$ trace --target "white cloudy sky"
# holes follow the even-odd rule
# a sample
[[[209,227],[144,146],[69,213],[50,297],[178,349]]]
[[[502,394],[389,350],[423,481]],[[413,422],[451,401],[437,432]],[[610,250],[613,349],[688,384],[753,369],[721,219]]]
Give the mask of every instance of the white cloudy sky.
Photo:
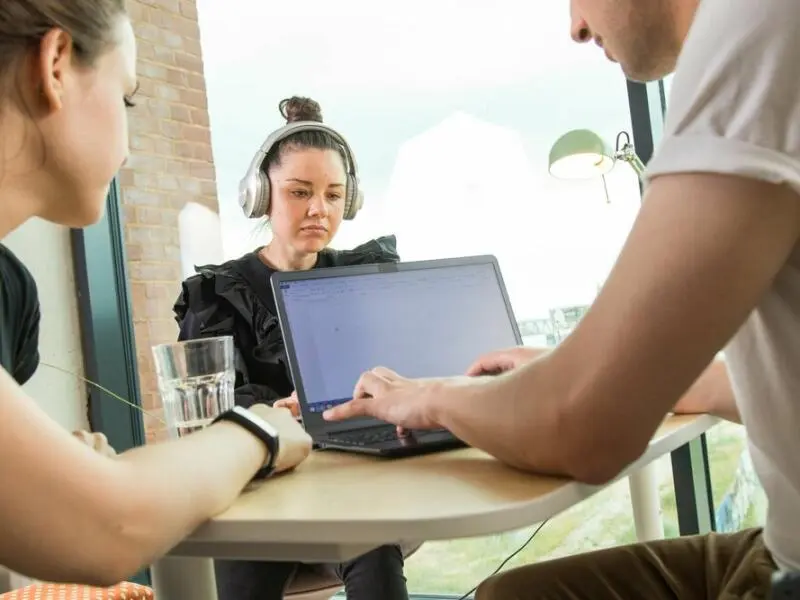
[[[344,225],[336,245],[346,247],[383,233],[396,233],[402,257],[412,259],[490,252],[499,257],[518,318],[541,316],[551,307],[589,302],[622,243],[639,203],[635,174],[621,163],[607,178],[611,204],[607,204],[601,179],[579,182],[556,181],[547,174],[547,156],[552,141],[571,128],[591,128],[612,142],[618,130],[630,129],[625,83],[620,71],[592,47],[580,47],[568,40],[568,2],[521,2],[517,0],[438,0],[434,3],[411,0],[392,6],[366,0],[312,0],[278,3],[255,0],[198,0],[203,40],[225,252],[231,256],[255,247],[261,240],[250,233],[253,225],[239,216],[235,189],[253,154],[269,132],[282,124],[277,111],[278,100],[293,94],[308,95],[321,102],[326,121],[346,135],[358,157],[367,206],[356,221]]]

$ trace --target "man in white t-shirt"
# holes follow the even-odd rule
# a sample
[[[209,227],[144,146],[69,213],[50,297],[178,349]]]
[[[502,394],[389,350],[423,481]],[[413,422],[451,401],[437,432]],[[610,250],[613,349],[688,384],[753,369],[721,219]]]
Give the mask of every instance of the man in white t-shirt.
[[[484,582],[477,595],[481,599],[561,598],[595,600],[630,598],[764,598],[775,567],[800,571],[800,199],[800,0],[572,0],[573,38],[583,42],[595,40],[635,80],[656,80],[675,70],[664,137],[648,167],[648,183],[642,210],[611,274],[591,309],[571,335],[551,352],[515,348],[478,359],[469,374],[504,372],[500,376],[411,381],[381,366],[361,376],[353,401],[328,412],[329,420],[367,414],[407,427],[446,427],[462,439],[512,465],[532,471],[562,473],[590,483],[606,483],[641,454],[667,412],[709,412],[745,424],[753,462],[770,502],[766,527],[727,535],[715,534],[641,544],[570,557],[513,570]],[[724,347],[727,363],[712,362]]]

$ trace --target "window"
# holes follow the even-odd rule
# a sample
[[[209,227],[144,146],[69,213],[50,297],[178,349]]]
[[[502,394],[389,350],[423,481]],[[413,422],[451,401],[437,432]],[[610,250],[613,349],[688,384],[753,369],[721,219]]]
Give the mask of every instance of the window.
[[[295,94],[310,96],[321,103],[326,122],[346,136],[357,155],[366,203],[356,221],[344,224],[334,245],[343,249],[383,234],[396,233],[402,259],[409,260],[487,253],[498,256],[517,318],[530,344],[554,343],[570,329],[596,295],[624,241],[640,204],[638,181],[631,167],[620,161],[604,180],[562,181],[548,175],[548,153],[553,142],[569,129],[586,128],[596,131],[613,147],[617,133],[631,128],[625,81],[618,67],[608,63],[596,48],[577,46],[570,41],[567,6],[509,0],[424,3],[412,0],[390,10],[379,3],[351,0],[275,4],[244,0],[217,2],[199,1],[225,253],[234,257],[265,242],[269,232],[241,218],[236,198],[238,181],[268,133],[282,125],[276,108],[279,99]],[[461,595],[472,588],[528,538],[531,528],[483,539],[427,543],[406,565],[411,592]],[[626,482],[621,482],[551,521],[513,564],[632,540],[633,530]]]

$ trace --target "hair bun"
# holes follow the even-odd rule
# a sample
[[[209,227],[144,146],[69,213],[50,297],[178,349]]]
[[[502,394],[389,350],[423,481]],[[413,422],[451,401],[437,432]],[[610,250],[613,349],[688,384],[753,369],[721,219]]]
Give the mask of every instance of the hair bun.
[[[308,121],[323,122],[321,108],[318,102],[306,97],[293,96],[293,97],[282,100],[279,105],[280,114],[285,118],[287,123],[291,123],[299,121]]]

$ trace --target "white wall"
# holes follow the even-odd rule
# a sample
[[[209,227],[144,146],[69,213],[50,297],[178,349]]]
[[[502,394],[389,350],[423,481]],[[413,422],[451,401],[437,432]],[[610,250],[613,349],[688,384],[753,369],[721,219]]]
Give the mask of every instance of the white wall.
[[[34,220],[27,223],[4,239],[3,243],[29,268],[37,283],[42,312],[40,339],[41,365],[32,379],[26,384],[25,389],[53,419],[69,430],[88,429],[86,387],[81,380],[46,365],[50,364],[83,377],[84,373],[71,247],[68,229],[54,225],[42,220]]]
[[[179,214],[179,238],[181,257],[182,277],[187,278],[195,274],[195,266],[210,264],[215,264],[223,262],[223,245],[221,224],[219,215],[210,209],[194,202],[188,202]]]

